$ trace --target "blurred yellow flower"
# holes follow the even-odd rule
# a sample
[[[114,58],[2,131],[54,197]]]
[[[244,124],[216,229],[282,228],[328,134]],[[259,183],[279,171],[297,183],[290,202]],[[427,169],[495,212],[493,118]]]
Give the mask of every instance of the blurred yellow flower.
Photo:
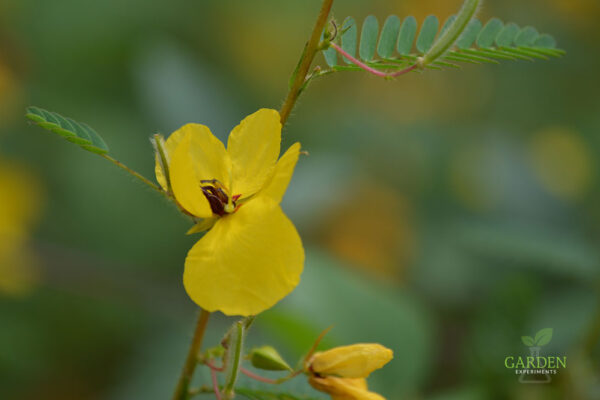
[[[300,153],[300,143],[293,144],[279,160],[281,133],[280,116],[276,110],[262,109],[243,120],[230,134],[226,148],[210,131],[208,127],[198,124],[187,124],[172,134],[165,143],[171,188],[177,202],[184,211],[195,217],[203,219],[189,233],[209,231],[189,252],[185,262],[184,283],[187,293],[199,306],[208,311],[220,311],[227,315],[255,315],[269,308],[292,291],[299,282],[304,262],[304,252],[300,238],[293,224],[285,215],[279,205],[290,181]],[[167,190],[168,184],[160,163],[156,164],[157,181]]]
[[[411,205],[408,199],[396,191],[381,183],[371,180],[358,180],[350,183],[348,190],[352,195],[339,200],[337,206],[322,219],[322,240],[335,255],[350,265],[361,268],[387,281],[399,283],[403,277],[414,256],[416,245],[416,237],[412,222]]]
[[[24,295],[32,289],[38,278],[38,273],[35,267],[34,258],[27,248],[27,242],[32,223],[39,214],[41,194],[38,181],[21,166],[5,161],[0,161],[0,293],[16,296]]]
[[[539,132],[533,136],[530,147],[530,152],[534,173],[543,186],[551,193],[566,200],[575,200],[581,198],[591,187],[593,176],[593,157],[582,137],[579,133],[568,128],[556,127],[550,127]]]
[[[23,85],[15,71],[5,62],[7,58],[3,56],[4,60],[0,60],[0,126],[4,126],[10,124],[17,117],[21,118],[21,112],[23,105]],[[4,54],[10,58],[12,54]],[[0,42],[2,41],[2,37],[0,37]]]
[[[315,353],[307,362],[307,371],[309,375],[309,383],[316,389],[329,394],[335,400],[383,400],[381,395],[368,391],[366,379],[373,371],[382,367],[393,358],[393,351],[379,344],[356,344],[352,345],[337,347],[324,352]]]

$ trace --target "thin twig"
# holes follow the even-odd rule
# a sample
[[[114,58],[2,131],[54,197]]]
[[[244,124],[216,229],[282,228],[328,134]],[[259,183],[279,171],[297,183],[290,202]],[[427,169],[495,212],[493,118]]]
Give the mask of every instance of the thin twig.
[[[152,182],[148,179],[140,174],[119,161],[110,156],[106,154],[101,154],[101,156],[115,165],[120,168],[124,170],[142,182],[158,192],[166,197],[167,195],[159,186]]]
[[[213,388],[213,390],[215,394],[216,400],[221,400],[221,395],[219,387],[217,377],[215,368],[214,370],[212,367],[210,371]]]
[[[243,367],[241,367],[240,370],[242,373],[251,378],[258,381],[271,384],[276,384],[280,383],[279,380],[272,379],[260,376],[250,371]]]
[[[215,366],[212,362],[208,361],[205,361],[204,364],[206,365],[212,370],[216,371],[221,372],[225,370],[225,365],[223,365],[220,367]]]

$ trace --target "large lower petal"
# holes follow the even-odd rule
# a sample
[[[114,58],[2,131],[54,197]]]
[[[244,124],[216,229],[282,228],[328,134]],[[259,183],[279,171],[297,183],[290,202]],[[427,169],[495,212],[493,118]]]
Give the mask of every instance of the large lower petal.
[[[261,188],[272,173],[280,152],[281,130],[280,115],[276,110],[262,109],[247,117],[230,133],[227,149],[232,161],[232,195],[241,194],[243,198],[248,197],[255,193]]]
[[[215,225],[189,252],[185,263],[184,282],[187,293],[199,306],[208,311],[220,311],[227,315],[255,315],[271,307],[294,289],[299,282],[304,262],[304,252],[300,238],[293,224],[285,215],[277,203],[259,198],[248,201],[236,213],[221,218]]]
[[[297,162],[299,157],[301,147],[299,142],[297,142],[290,147],[278,161],[276,165],[273,173],[261,191],[259,195],[268,197],[278,203],[281,201],[286,191],[293,174]]]

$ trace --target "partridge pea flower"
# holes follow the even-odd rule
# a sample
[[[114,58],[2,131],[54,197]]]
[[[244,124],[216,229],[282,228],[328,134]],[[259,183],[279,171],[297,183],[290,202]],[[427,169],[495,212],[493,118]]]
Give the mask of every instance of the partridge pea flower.
[[[304,252],[300,238],[292,222],[285,216],[279,204],[291,179],[300,151],[300,143],[293,144],[279,160],[281,135],[280,116],[276,110],[261,109],[243,120],[230,134],[226,148],[203,124],[188,124],[171,134],[164,144],[169,173],[169,183],[160,162],[156,166],[157,180],[166,191],[170,185],[177,203],[187,213],[202,220],[187,233],[209,231],[190,249],[185,262],[184,285],[190,298],[206,311],[220,311],[227,315],[255,315],[269,308],[292,291],[299,283],[304,261]]]
[[[337,347],[324,352],[315,353],[307,362],[307,371],[309,375],[309,383],[316,389],[330,394],[333,400],[384,400],[382,396],[376,393],[368,391],[366,379],[373,371],[382,367],[393,358],[393,351],[378,344],[355,344],[348,346]]]

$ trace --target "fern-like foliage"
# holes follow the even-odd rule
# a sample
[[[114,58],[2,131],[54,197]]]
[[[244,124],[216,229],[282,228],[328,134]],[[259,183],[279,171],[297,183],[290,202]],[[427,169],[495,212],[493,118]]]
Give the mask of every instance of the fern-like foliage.
[[[358,27],[353,17],[346,18],[338,31],[336,41],[344,51],[370,67],[383,70],[398,70],[416,62],[430,50],[437,38],[441,37],[457,17],[451,15],[441,28],[437,16],[429,16],[423,21],[420,30],[416,19],[410,15],[403,20],[393,14],[388,17],[380,31],[378,19],[371,15],[364,19],[358,43]],[[556,43],[553,37],[547,34],[540,34],[534,27],[521,28],[513,23],[504,24],[500,19],[493,18],[484,25],[477,19],[472,19],[453,46],[433,62],[425,67],[433,69],[460,68],[456,63],[461,62],[478,64],[485,63],[499,63],[499,60],[521,60],[532,61],[536,59],[546,60],[552,57],[560,57],[566,53],[556,47]],[[339,63],[338,54],[334,48],[329,48],[323,51],[326,62],[330,68],[322,73],[346,70],[362,70],[344,56],[343,63]]]
[[[80,146],[84,149],[91,152],[102,155],[108,153],[109,149],[103,139],[90,127],[87,124],[74,121],[73,119],[64,117],[54,112],[52,112],[36,107],[27,107],[26,117],[41,127],[59,135],[65,139]]]

